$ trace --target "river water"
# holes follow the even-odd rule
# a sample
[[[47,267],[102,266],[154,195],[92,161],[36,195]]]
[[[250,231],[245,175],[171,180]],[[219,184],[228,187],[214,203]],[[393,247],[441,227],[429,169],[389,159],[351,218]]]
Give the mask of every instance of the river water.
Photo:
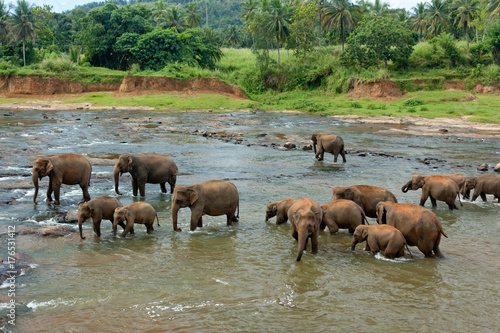
[[[129,112],[46,112],[43,120],[41,111],[16,111],[15,117],[0,117],[3,176],[0,182],[31,181],[31,165],[36,156],[75,152],[102,161],[94,165],[90,193],[93,198],[102,195],[117,196],[124,206],[139,199],[133,197],[129,178],[123,177],[120,186],[123,196],[116,195],[111,177],[116,157],[123,153],[150,153],[167,154],[173,158],[182,174],[177,179],[177,184],[189,184],[214,179],[228,179],[237,186],[240,196],[240,222],[228,228],[223,217],[204,217],[204,227],[189,233],[189,209],[180,210],[179,222],[183,232],[173,232],[170,214],[170,193],[162,195],[159,185],[147,184],[145,201],[157,208],[161,226],[148,236],[143,225],[137,225],[135,235],[124,238],[111,236],[111,222],[102,221],[102,238],[93,237],[91,221],[84,223],[85,241],[75,233],[59,238],[30,235],[16,237],[16,250],[30,256],[33,264],[17,280],[17,320],[14,329],[20,332],[222,332],[316,331],[395,332],[500,332],[499,310],[500,242],[500,206],[488,195],[488,202],[465,202],[460,210],[451,212],[442,201],[434,210],[449,237],[441,239],[441,249],[446,259],[425,259],[416,247],[410,247],[415,256],[390,261],[363,251],[364,244],[359,244],[353,253],[350,249],[351,237],[345,229],[334,235],[325,232],[320,235],[318,254],[306,252],[299,263],[295,261],[297,243],[291,236],[290,224],[278,225],[264,221],[267,203],[289,197],[309,197],[322,204],[330,201],[333,187],[366,184],[384,187],[392,191],[400,202],[418,203],[421,191],[400,192],[401,187],[414,173],[429,174],[465,173],[470,176],[479,175],[476,166],[499,158],[500,140],[391,136],[377,134],[384,126],[349,125],[324,117],[297,114],[233,112],[229,114],[183,113],[160,114]],[[57,225],[57,213],[75,209],[83,194],[78,186],[62,186],[61,206],[55,207],[45,202],[46,187],[40,188],[38,205],[32,205],[33,188],[0,190],[0,202],[18,201],[15,205],[0,205],[1,257],[7,257],[6,232],[9,225],[14,225],[18,231],[28,227]],[[323,162],[314,161],[313,152],[300,150],[282,151],[261,145],[264,132],[270,137],[284,139],[307,138],[315,131],[335,133],[343,137],[347,148],[387,153],[390,157],[369,153],[364,156],[347,155],[347,164],[333,164],[333,156],[327,153]],[[242,144],[186,133],[187,129],[242,133]],[[428,165],[417,162],[425,158],[439,159]],[[5,284],[0,290],[1,300],[7,299]]]

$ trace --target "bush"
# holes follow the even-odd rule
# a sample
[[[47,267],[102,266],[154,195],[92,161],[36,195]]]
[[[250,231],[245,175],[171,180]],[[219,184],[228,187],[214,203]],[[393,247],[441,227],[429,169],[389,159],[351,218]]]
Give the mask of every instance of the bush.
[[[404,106],[414,106],[423,105],[424,103],[423,101],[418,98],[413,98],[408,100],[403,103]]]
[[[49,59],[44,59],[38,66],[39,68],[48,72],[52,72],[59,73],[67,72],[72,70],[75,68],[75,64],[68,59],[60,58],[53,59],[51,58],[47,58]]]
[[[348,105],[352,108],[356,108],[357,109],[362,108],[362,105],[358,102],[353,102]]]

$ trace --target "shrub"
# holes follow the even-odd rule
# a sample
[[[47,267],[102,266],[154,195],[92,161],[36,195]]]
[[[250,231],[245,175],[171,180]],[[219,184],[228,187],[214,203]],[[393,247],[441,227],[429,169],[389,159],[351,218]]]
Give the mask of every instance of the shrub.
[[[358,108],[356,109],[362,108],[362,105],[358,102],[353,102],[348,105],[352,108]]]
[[[404,106],[414,106],[423,105],[424,103],[423,101],[418,98],[413,98],[408,100],[403,103]]]
[[[39,68],[48,72],[61,73],[70,71],[74,69],[75,65],[75,64],[68,59],[60,58],[53,59],[51,58],[47,58],[49,59],[45,59],[39,64]]]

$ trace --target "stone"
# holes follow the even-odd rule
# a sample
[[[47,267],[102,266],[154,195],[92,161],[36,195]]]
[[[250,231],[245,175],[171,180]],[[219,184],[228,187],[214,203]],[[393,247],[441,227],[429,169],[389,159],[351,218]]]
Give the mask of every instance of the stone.
[[[56,237],[63,236],[64,236],[77,231],[72,228],[67,226],[45,226],[43,227],[30,227],[21,231],[19,234],[22,235],[29,235],[50,236]]]
[[[302,150],[306,151],[313,150],[313,148],[312,144],[306,144],[308,145],[304,145],[302,148]]]
[[[77,223],[78,221],[78,212],[75,210],[69,210],[68,212],[64,213],[62,213],[59,217],[59,222],[62,223]]]
[[[487,171],[489,167],[490,166],[486,163],[483,164],[476,169],[479,171]]]
[[[294,143],[290,142],[286,142],[284,145],[285,148],[290,149],[296,148],[296,145]]]
[[[496,172],[500,172],[500,163],[496,164],[493,170]]]

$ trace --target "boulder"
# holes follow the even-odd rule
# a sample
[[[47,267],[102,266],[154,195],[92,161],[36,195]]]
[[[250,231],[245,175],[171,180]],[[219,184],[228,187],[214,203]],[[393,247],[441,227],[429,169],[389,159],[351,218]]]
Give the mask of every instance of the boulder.
[[[60,223],[77,223],[78,221],[78,212],[75,210],[68,210],[70,211],[63,213],[65,212],[59,214],[59,219],[58,219]]]
[[[296,145],[294,143],[290,142],[286,142],[284,145],[285,148],[290,149],[296,148]]]
[[[19,234],[22,235],[29,235],[50,236],[57,237],[61,236],[65,236],[71,233],[76,232],[76,230],[70,227],[66,226],[45,226],[43,227],[30,227],[21,231]]]
[[[490,166],[486,163],[483,164],[476,169],[479,171],[487,171],[489,167]]]
[[[306,144],[308,145],[304,145],[302,148],[302,150],[306,151],[313,150],[313,148],[312,144]]]
[[[496,172],[500,172],[500,163],[496,164],[493,170]]]

